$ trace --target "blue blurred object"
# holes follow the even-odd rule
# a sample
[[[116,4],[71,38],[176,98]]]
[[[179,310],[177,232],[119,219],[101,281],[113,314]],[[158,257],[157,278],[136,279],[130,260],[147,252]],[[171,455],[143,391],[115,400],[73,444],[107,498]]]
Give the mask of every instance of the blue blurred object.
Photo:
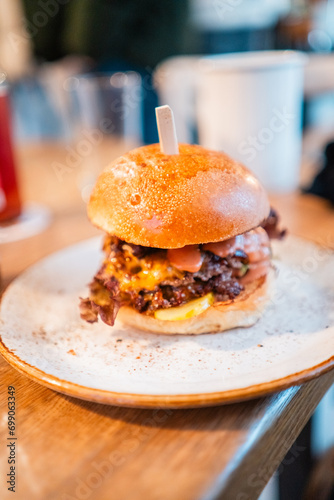
[[[153,79],[152,72],[135,65],[130,64],[125,61],[115,59],[113,60],[104,60],[96,67],[92,73],[108,73],[132,71],[138,72],[142,79],[142,94],[143,98],[142,105],[142,117],[143,121],[142,125],[143,135],[143,144],[149,144],[159,142],[155,116],[155,107],[158,106],[158,97],[153,85]]]
[[[61,118],[53,105],[45,88],[38,79],[31,77],[11,84],[11,100],[14,128],[14,135],[16,139],[25,141],[46,138],[57,139],[63,135],[63,126]]]

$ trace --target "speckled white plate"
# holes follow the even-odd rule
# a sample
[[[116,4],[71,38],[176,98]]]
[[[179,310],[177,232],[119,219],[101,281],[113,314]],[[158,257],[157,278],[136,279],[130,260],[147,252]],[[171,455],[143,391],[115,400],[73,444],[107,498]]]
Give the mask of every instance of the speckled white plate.
[[[195,336],[167,336],[145,333],[118,324],[112,329],[101,322],[91,325],[79,319],[78,297],[87,295],[86,286],[101,263],[100,239],[89,240],[63,250],[35,264],[15,280],[6,291],[1,304],[1,335],[0,352],[11,365],[35,380],[60,392],[84,399],[118,405],[149,407],[191,407],[225,403],[258,396],[299,383],[321,374],[334,366],[334,256],[332,251],[321,248],[312,243],[289,236],[284,242],[274,242],[273,246],[277,271],[275,294],[263,317],[254,327],[221,333]]]

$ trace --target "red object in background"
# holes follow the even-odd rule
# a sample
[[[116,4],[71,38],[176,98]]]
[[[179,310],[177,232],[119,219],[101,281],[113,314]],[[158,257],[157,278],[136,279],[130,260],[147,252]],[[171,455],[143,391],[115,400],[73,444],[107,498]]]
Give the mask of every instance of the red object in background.
[[[21,204],[18,189],[13,153],[10,126],[10,117],[9,100],[7,90],[5,86],[0,86],[0,223],[11,219],[17,216],[21,213]]]

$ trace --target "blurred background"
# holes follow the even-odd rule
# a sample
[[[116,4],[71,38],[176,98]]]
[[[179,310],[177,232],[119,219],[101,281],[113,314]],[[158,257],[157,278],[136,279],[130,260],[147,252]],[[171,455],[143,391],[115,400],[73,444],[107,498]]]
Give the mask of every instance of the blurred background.
[[[66,143],[71,159],[80,156],[81,170],[77,181],[85,201],[100,167],[111,159],[101,153],[107,143],[116,136],[118,140],[117,154],[134,146],[158,141],[154,109],[159,104],[169,104],[174,111],[179,142],[193,142],[223,150],[252,167],[270,191],[290,191],[300,185],[307,187],[317,171],[326,142],[330,142],[334,125],[334,0],[173,0],[156,2],[152,0],[2,0],[0,7],[0,81],[7,83],[10,95],[14,139],[17,144],[47,141]],[[222,129],[220,141],[215,140],[203,116],[203,107],[209,110],[208,99],[211,93],[210,84],[205,82],[203,61],[214,56],[224,57],[266,51],[282,52],[293,49],[308,54],[308,62],[303,64],[303,85],[293,98],[297,107],[302,103],[302,109],[293,108],[294,123],[272,139],[264,136],[262,143],[271,142],[264,153],[259,152],[264,144],[252,144],[253,156],[245,153],[250,142],[249,130],[240,131],[238,119],[230,120],[231,116],[242,115],[232,102],[223,126],[213,115],[212,127],[218,130],[229,124],[239,136],[239,144]],[[245,116],[251,117],[256,134],[267,135],[262,126],[272,117],[262,116],[262,124],[255,121],[256,109],[271,107],[270,112],[283,112],[284,95],[275,104],[275,91],[268,82],[267,91],[260,96],[247,89],[248,99],[244,104]],[[293,141],[295,146],[288,159],[282,159],[280,163],[292,163],[289,176],[267,181],[262,171],[268,159],[276,157],[277,165],[283,150],[289,150]],[[299,170],[301,133],[317,129],[318,135],[308,140],[303,152],[306,166],[303,172]],[[284,84],[284,76],[277,72],[276,88],[290,88],[290,83]],[[90,154],[77,151],[83,140],[93,147]],[[229,103],[238,96],[231,97],[222,83],[221,93]],[[322,150],[313,148],[313,141],[321,136]],[[61,177],[69,165],[55,167]],[[101,134],[101,141],[94,145],[94,138]],[[251,99],[256,104],[253,110],[248,103]],[[110,82],[106,78],[116,74]]]
[[[206,64],[219,56],[231,63],[235,54],[268,51],[296,50],[308,55],[303,64],[303,82],[300,93],[301,112],[296,121],[302,144],[302,157],[298,159],[298,186],[285,184],[278,190],[309,189],[316,175],[325,167],[330,170],[332,184],[312,186],[314,193],[334,202],[334,156],[332,143],[334,139],[334,0],[0,0],[0,89],[9,106],[7,110],[0,106],[0,123],[5,123],[12,136],[14,162],[22,199],[44,203],[53,214],[70,209],[80,201],[82,212],[97,174],[109,161],[135,146],[158,141],[154,109],[158,104],[170,104],[174,111],[179,141],[205,143],[200,130],[198,100],[210,94],[209,84],[201,83],[200,74],[206,74]],[[313,463],[334,445],[334,394],[331,390],[320,405],[311,425],[305,431],[313,442],[309,453],[300,458]],[[293,489],[295,469],[291,465],[275,476],[263,494],[263,499],[279,499],[298,498],[302,496],[284,496],[284,492]],[[242,89],[259,109],[282,88],[288,85],[284,77],[260,95],[252,88]],[[241,126],[246,117],[231,108],[222,121],[229,125],[236,117],[236,127]],[[263,126],[256,135],[261,139],[258,151],[268,143],[275,145],[276,135],[271,140]],[[274,171],[270,180],[270,188],[280,187]],[[282,114],[284,109],[273,104],[269,112]],[[12,199],[17,215],[21,209],[20,201]],[[9,199],[8,191],[0,184],[0,206],[2,193]],[[59,193],[54,188],[55,184],[62,189],[62,201],[59,207]],[[221,116],[211,118],[222,128]],[[28,181],[35,174],[34,184]],[[241,73],[238,80],[245,82]]]
[[[69,88],[65,80],[73,75],[133,71],[141,75],[143,91],[141,102],[142,114],[141,141],[146,143],[157,142],[154,108],[158,102],[158,86],[153,77],[157,67],[167,59],[177,56],[192,56],[266,50],[295,49],[311,53],[310,67],[307,71],[304,126],[319,124],[332,126],[334,119],[333,80],[334,2],[330,0],[175,0],[157,2],[150,0],[2,0],[0,7],[0,64],[1,78],[10,82],[13,101],[15,135],[19,140],[64,138],[68,132],[67,117],[61,105]]]

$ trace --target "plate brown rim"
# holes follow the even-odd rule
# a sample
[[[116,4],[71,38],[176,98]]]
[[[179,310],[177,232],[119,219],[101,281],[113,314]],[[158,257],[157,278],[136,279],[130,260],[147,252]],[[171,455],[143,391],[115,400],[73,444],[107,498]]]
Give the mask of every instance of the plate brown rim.
[[[34,381],[63,394],[93,402],[119,406],[145,408],[188,408],[212,406],[232,403],[264,396],[274,392],[286,389],[294,385],[298,385],[314,378],[318,377],[334,368],[334,356],[331,357],[319,364],[304,370],[279,379],[251,386],[225,391],[197,394],[151,395],[128,393],[120,393],[88,387],[61,379],[45,372],[27,363],[7,348],[0,335],[0,353],[10,365]]]

